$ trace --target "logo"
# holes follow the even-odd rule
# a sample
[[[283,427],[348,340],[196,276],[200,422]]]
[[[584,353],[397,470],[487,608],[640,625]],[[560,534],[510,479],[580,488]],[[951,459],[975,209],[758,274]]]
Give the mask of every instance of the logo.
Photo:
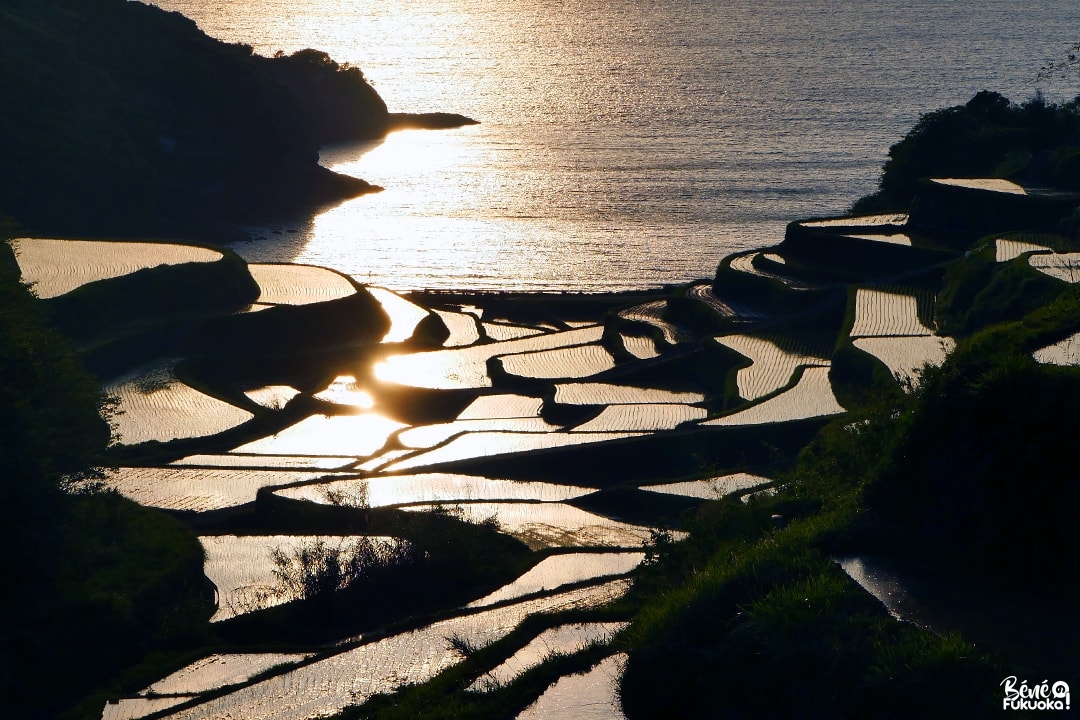
[[[1061,681],[1055,682],[1051,685],[1047,679],[1029,686],[1027,680],[1018,682],[1016,676],[1009,676],[1002,681],[1001,685],[1005,691],[1003,710],[1070,710],[1070,689],[1068,683]]]

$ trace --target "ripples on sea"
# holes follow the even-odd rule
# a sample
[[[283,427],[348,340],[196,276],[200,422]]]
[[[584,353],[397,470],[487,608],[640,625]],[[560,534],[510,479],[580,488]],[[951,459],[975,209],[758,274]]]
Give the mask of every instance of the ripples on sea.
[[[829,1],[576,0],[537,2],[502,0],[269,0],[258,1],[155,0],[155,4],[188,14],[216,38],[251,44],[262,54],[315,47],[362,68],[394,112],[462,112],[483,124],[458,130],[399,132],[380,142],[324,149],[323,164],[385,187],[385,192],[347,202],[311,218],[294,218],[254,231],[267,239],[238,248],[249,260],[306,262],[331,266],[369,282],[400,289],[424,287],[564,289],[594,290],[651,286],[711,276],[719,259],[730,252],[778,242],[787,221],[844,212],[856,198],[873,190],[889,146],[903,135],[924,111],[964,102],[981,89],[994,89],[1022,102],[1036,93],[1038,68],[1075,42],[1080,10],[1075,0]],[[1059,81],[1042,85],[1050,100],[1072,96],[1080,84]]]

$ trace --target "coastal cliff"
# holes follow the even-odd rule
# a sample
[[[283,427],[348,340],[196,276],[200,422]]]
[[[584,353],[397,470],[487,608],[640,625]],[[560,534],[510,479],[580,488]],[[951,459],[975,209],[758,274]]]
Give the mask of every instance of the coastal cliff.
[[[188,18],[140,3],[122,0],[13,0],[0,7],[0,168],[0,211],[33,233],[231,237],[238,225],[338,201],[380,189],[359,179],[333,173],[317,163],[321,144],[378,137],[406,121],[392,114],[358,68],[341,65],[314,49],[270,58],[255,55],[249,46],[227,44],[208,37]]]

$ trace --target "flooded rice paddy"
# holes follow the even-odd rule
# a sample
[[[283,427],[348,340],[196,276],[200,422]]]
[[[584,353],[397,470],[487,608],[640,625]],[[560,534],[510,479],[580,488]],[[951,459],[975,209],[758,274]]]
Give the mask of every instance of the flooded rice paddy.
[[[598,343],[503,356],[499,358],[504,371],[511,375],[527,378],[547,379],[580,378],[592,376],[616,367],[614,359],[606,349]]]
[[[622,334],[621,339],[624,349],[633,356],[638,359],[651,359],[659,356],[660,352],[652,338],[641,336]]]
[[[22,281],[32,284],[34,293],[41,299],[57,297],[91,282],[119,277],[156,266],[200,262],[213,262],[224,258],[221,252],[197,246],[159,243],[29,238],[20,238],[12,241],[11,245],[19,265]]]
[[[596,383],[560,383],[555,385],[554,402],[571,405],[605,405],[628,404],[661,403],[691,404],[704,401],[705,395],[695,392],[680,392],[644,387],[594,382]]]
[[[514,394],[484,395],[472,401],[456,418],[461,421],[468,420],[506,418],[526,418],[539,416],[543,405],[543,399],[534,397]]]
[[[430,315],[429,311],[419,306],[389,290],[377,287],[368,287],[367,290],[380,304],[390,320],[390,328],[380,341],[384,343],[392,343],[403,342],[412,337],[418,324]]]
[[[598,325],[589,327],[560,332],[556,332],[500,342],[439,350],[390,357],[375,367],[376,377],[383,381],[413,387],[436,389],[462,389],[491,387],[491,381],[487,373],[487,361],[496,356],[553,349],[600,341],[604,328]]]
[[[556,555],[546,558],[517,579],[484,597],[468,604],[468,608],[478,608],[588,580],[611,576],[623,575],[630,572],[644,560],[644,553],[638,552],[621,553],[573,553]]]
[[[357,540],[357,536],[319,536],[261,535],[247,536],[224,535],[199,537],[205,556],[204,573],[217,589],[217,610],[209,621],[216,622],[283,603],[295,598],[282,593],[280,584],[274,574],[276,567],[272,554],[276,548],[288,555],[299,548],[321,542],[332,548],[347,548],[350,542]],[[378,543],[395,543],[393,538],[371,538]]]
[[[142,505],[170,510],[205,512],[239,506],[254,501],[257,493],[261,488],[317,479],[326,475],[325,471],[277,470],[258,470],[229,468],[141,467],[124,467],[107,473],[104,482],[107,487]]]
[[[456,436],[448,442],[431,450],[401,459],[383,468],[392,472],[459,462],[479,457],[488,457],[613,441],[639,436],[643,433],[625,432],[570,433],[562,432],[474,432]]]
[[[177,361],[173,359],[158,362],[138,369],[106,383],[102,390],[119,399],[118,412],[114,419],[120,443],[131,445],[152,440],[166,441],[175,439],[208,436],[230,429],[252,418],[253,414],[198,391],[178,380],[173,370]]]
[[[302,265],[274,264],[261,264],[253,263],[248,265],[249,271],[261,290],[257,303],[275,305],[303,305],[343,298],[356,294],[357,289],[350,279],[341,274],[322,267]]]
[[[1070,283],[1080,282],[1080,253],[1049,253],[1031,255],[1028,259],[1029,264],[1035,269],[1051,277]]]
[[[626,404],[612,405],[604,408],[598,416],[574,428],[572,432],[641,432],[671,430],[683,424],[705,419],[707,411],[703,408],[682,404],[647,403],[649,404]]]
[[[806,367],[795,386],[758,404],[726,416],[703,422],[706,426],[727,426],[752,425],[794,421],[842,413],[846,410],[838,403],[829,381],[827,367]]]
[[[1007,262],[1016,258],[1025,253],[1030,252],[1040,253],[1051,252],[1050,247],[1024,241],[997,238],[995,242],[995,262]]]
[[[603,623],[573,623],[547,629],[505,661],[474,682],[467,690],[474,691],[485,691],[509,683],[528,670],[540,664],[552,655],[559,654],[566,655],[578,652],[595,643],[606,643],[616,634],[629,625],[624,622],[607,622]]]
[[[490,500],[557,502],[573,499],[591,493],[595,489],[547,482],[527,482],[445,473],[384,476],[335,480],[307,484],[275,491],[277,495],[291,499],[320,503],[333,503],[372,508],[424,503],[451,503]]]
[[[854,346],[878,359],[887,366],[892,375],[904,382],[916,381],[917,371],[926,365],[939,366],[956,345],[952,338],[925,335],[910,337],[861,337],[853,340]]]
[[[566,448],[615,454],[654,434],[672,433],[678,442],[687,427],[745,426],[796,421],[845,412],[830,388],[828,358],[786,337],[750,334],[696,335],[669,320],[664,299],[638,304],[618,313],[649,328],[618,328],[623,352],[615,356],[603,345],[605,325],[576,319],[522,325],[483,318],[485,310],[454,305],[429,311],[388,290],[373,290],[392,322],[383,343],[406,343],[425,319],[436,315],[450,332],[443,348],[410,352],[407,344],[385,348],[390,354],[372,368],[353,365],[326,374],[326,388],[313,394],[285,385],[268,385],[244,391],[269,416],[288,405],[290,414],[311,407],[342,414],[309,414],[270,434],[241,436],[229,452],[217,446],[180,457],[163,466],[120,468],[105,483],[142,504],[187,512],[252,511],[260,489],[273,490],[258,502],[306,503],[368,509],[397,508],[412,513],[435,511],[509,535],[546,557],[500,588],[476,593],[468,606],[442,610],[459,616],[371,642],[355,638],[282,656],[212,656],[106,708],[103,717],[124,718],[172,709],[171,717],[309,718],[332,712],[408,682],[422,682],[462,659],[447,638],[477,646],[505,637],[525,616],[562,607],[597,607],[623,594],[627,580],[604,581],[631,573],[645,558],[643,547],[656,532],[646,521],[617,519],[570,504],[596,491],[551,477],[526,482],[469,473],[471,461],[512,456],[527,464],[532,453]],[[317,535],[245,535],[215,528],[199,537],[206,555],[205,573],[218,589],[216,623],[283,602],[271,550],[288,552],[308,542],[350,542],[347,537]],[[919,316],[933,299],[903,288],[860,288],[856,296],[855,345],[878,356],[900,377],[948,351],[949,340],[933,336]],[[751,361],[728,376],[745,402],[709,420],[718,394],[657,388],[631,378],[654,377],[650,361],[670,353],[682,362],[690,343],[720,343]],[[586,674],[561,678],[522,717],[542,716],[622,717],[613,699],[621,660],[613,655]],[[590,623],[546,630],[473,687],[507,682],[554,651],[570,653],[610,637],[622,623]],[[122,404],[142,412],[124,393],[196,393],[188,437],[198,437],[208,416],[226,417],[225,429],[238,425],[252,414],[180,384],[169,361],[122,379]],[[663,476],[627,483],[638,499],[662,494],[707,500],[735,494],[746,500],[777,492],[768,478],[744,472],[665,483]],[[345,292],[336,275],[309,293],[289,288],[293,276],[273,265],[261,273],[266,301],[309,305]],[[415,392],[418,404],[438,395],[424,422],[393,419],[376,411],[394,392],[408,398],[409,388],[458,391],[450,394]],[[716,310],[707,284],[688,297]],[[144,421],[149,427],[172,426],[160,409]],[[317,284],[312,268],[302,268],[295,282]],[[598,466],[597,486],[619,485]],[[217,687],[238,686],[218,698],[208,697]],[[602,372],[604,383],[585,380]],[[739,320],[760,317],[748,310]]]
[[[601,585],[588,587],[440,621],[417,630],[348,648],[216,698],[169,715],[177,720],[233,717],[248,720],[301,720],[331,714],[363,701],[375,693],[391,691],[405,684],[423,682],[460,661],[461,657],[451,646],[448,637],[479,648],[504,637],[529,615],[541,612],[595,607],[612,601],[626,592],[625,582],[614,581]]]
[[[496,522],[501,530],[517,538],[533,549],[560,547],[638,548],[651,537],[649,528],[607,518],[563,503],[489,502],[470,502],[443,506],[463,520],[475,523]],[[415,512],[431,511],[434,506],[419,505],[403,508]]]
[[[736,473],[727,475],[706,479],[654,485],[644,485],[639,488],[644,491],[710,500],[715,500],[730,494],[736,493],[747,489],[759,487],[773,482],[768,478],[747,473]]]
[[[1072,365],[1080,365],[1080,333],[1076,333],[1058,342],[1036,350],[1032,355],[1038,362],[1065,366]]]
[[[908,221],[908,215],[903,213],[888,213],[874,215],[834,218],[799,222],[800,226],[811,228],[863,227],[886,226],[905,226]]]
[[[391,434],[407,426],[378,414],[369,412],[358,415],[343,415],[333,416],[317,415],[311,416],[273,435],[236,447],[234,452],[243,453],[279,455],[329,455],[333,456],[352,455],[367,457],[374,454],[386,445]]]
[[[819,365],[828,363],[828,359],[811,354],[804,349],[796,348],[792,350],[783,348],[779,339],[742,335],[728,335],[713,338],[719,343],[737,352],[750,360],[752,364],[737,371],[736,380],[740,396],[750,402],[770,394],[789,384],[796,369],[805,365]],[[789,347],[795,343],[782,342]]]
[[[580,675],[571,675],[562,677],[534,703],[517,716],[517,720],[541,720],[546,718],[571,717],[577,720],[625,720],[618,694],[618,684],[627,659],[626,654],[617,654],[604,659],[588,672]]]
[[[933,330],[922,323],[919,314],[919,296],[922,291],[899,288],[860,288],[856,291],[855,310],[855,320],[849,336],[854,337],[916,336],[933,334]]]

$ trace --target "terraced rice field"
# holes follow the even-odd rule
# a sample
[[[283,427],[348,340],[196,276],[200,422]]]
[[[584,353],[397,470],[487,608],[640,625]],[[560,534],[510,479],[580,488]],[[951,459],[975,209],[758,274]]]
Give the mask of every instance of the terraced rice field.
[[[594,643],[606,643],[616,634],[629,625],[624,622],[608,622],[604,623],[574,623],[550,628],[544,631],[501,664],[480,678],[469,687],[467,691],[482,691],[510,683],[526,671],[540,664],[553,654],[566,655],[579,652]]]
[[[333,300],[356,295],[357,289],[347,277],[327,268],[306,265],[284,264],[262,264],[252,263],[247,266],[250,273],[261,289],[261,293],[257,300],[260,304],[285,305],[303,305]]]
[[[1023,241],[998,238],[995,241],[995,262],[1006,262],[1014,259],[1027,252],[1051,252],[1050,248],[1045,246]]]
[[[143,690],[140,694],[179,695],[187,695],[192,696],[226,686],[246,682],[256,675],[272,668],[287,664],[297,663],[310,657],[311,653],[230,653],[210,655],[160,680]]]
[[[1080,253],[1051,253],[1049,254],[1038,254],[1030,256],[1028,261],[1031,266],[1038,271],[1055,278],[1070,283],[1080,282]]]
[[[916,370],[928,364],[938,366],[944,361],[946,356],[955,346],[955,342],[952,338],[932,336],[920,336],[916,337],[865,337],[854,339],[853,345],[882,361],[889,369],[893,376],[904,382],[916,379]]]
[[[475,432],[456,437],[440,447],[397,461],[386,467],[387,471],[399,471],[476,458],[611,441],[640,436],[641,433],[622,432],[618,433],[549,432],[539,433],[491,432]]]
[[[625,575],[638,566],[644,559],[644,553],[638,552],[621,553],[573,553],[554,555],[545,559],[512,582],[482,598],[468,604],[468,608],[479,608],[543,591],[549,591],[567,585],[603,577]]]
[[[244,394],[254,402],[264,407],[272,409],[279,409],[283,407],[297,395],[301,393],[298,390],[290,386],[280,385],[267,386],[245,391]]]
[[[120,699],[115,703],[108,703],[103,710],[101,720],[135,720],[154,713],[158,713],[194,699],[188,696],[179,696],[181,697],[125,698]]]
[[[24,282],[31,283],[37,296],[43,299],[59,296],[90,282],[124,276],[140,270],[158,266],[200,262],[212,262],[222,259],[223,255],[218,251],[195,246],[145,242],[126,242],[24,238],[19,238],[11,242]]]
[[[403,342],[412,337],[418,324],[429,315],[429,311],[417,305],[389,290],[382,288],[368,286],[367,290],[380,304],[390,320],[390,328],[380,341],[384,343],[392,343]]]
[[[882,603],[890,614],[896,619],[911,622],[919,626],[934,629],[934,625],[931,615],[908,592],[899,578],[888,570],[883,564],[868,556],[855,556],[836,559],[837,563],[849,577]],[[944,628],[937,629],[944,633]]]
[[[411,454],[416,451],[404,449],[395,449],[393,450],[387,450],[372,457],[361,464],[357,465],[357,469],[366,472],[372,472],[380,469],[391,462]]]
[[[910,336],[933,335],[932,329],[924,325],[919,318],[917,291],[898,288],[858,288],[856,292],[855,311],[855,321],[850,333],[851,338],[864,337]]]
[[[122,495],[142,505],[171,510],[203,512],[237,506],[254,501],[258,490],[264,487],[314,480],[326,476],[326,471],[274,470],[256,470],[220,468],[214,469],[175,467],[160,468],[121,468],[106,475],[105,484]]]
[[[477,342],[481,338],[479,324],[475,315],[438,309],[433,311],[437,314],[446,326],[450,333],[449,337],[443,342],[443,347],[449,348],[470,346]]]
[[[848,227],[871,227],[892,225],[897,226],[907,225],[909,215],[900,213],[889,213],[876,215],[844,217],[801,222],[800,226],[812,228]]]
[[[655,485],[642,485],[639,489],[644,491],[710,500],[715,500],[721,497],[773,482],[768,478],[747,473],[736,473],[707,479]]]
[[[627,659],[625,652],[607,657],[586,674],[563,676],[534,703],[517,716],[517,720],[541,720],[549,718],[575,718],[581,720],[625,720],[626,716],[622,711],[618,693],[619,684]]]
[[[996,178],[932,178],[931,182],[938,184],[969,189],[974,189],[1007,194],[1024,195],[1028,194],[1024,187],[1012,181]]]
[[[797,348],[793,351],[784,349],[775,339],[742,335],[715,336],[714,340],[751,360],[752,364],[737,371],[736,380],[740,397],[752,401],[776,391],[788,384],[797,368],[804,365],[827,364],[829,359],[811,354],[803,348]],[[788,341],[784,345],[792,345]]]
[[[447,503],[502,500],[516,501],[555,502],[573,499],[596,491],[591,488],[545,482],[526,482],[447,473],[375,477],[362,479],[346,479],[298,486],[279,490],[275,494],[287,498],[327,504],[333,496],[345,504],[372,508],[421,503]]]
[[[871,233],[867,234],[848,234],[843,237],[851,238],[861,240],[906,246],[912,246],[912,240],[909,235],[901,233]]]
[[[514,418],[535,417],[539,415],[543,404],[543,399],[515,394],[483,395],[477,398],[458,415],[457,420],[470,420],[500,418]]]
[[[1066,366],[1071,365],[1080,365],[1080,332],[1056,343],[1036,350],[1032,355],[1037,362]]]
[[[369,409],[374,406],[374,400],[370,393],[351,375],[343,375],[334,379],[327,388],[315,394],[315,398],[336,404],[354,407],[362,409]]]
[[[258,469],[282,469],[337,470],[346,468],[358,462],[359,458],[340,456],[309,456],[220,454],[214,455],[205,454],[188,456],[169,464],[173,466],[187,466]]]
[[[597,342],[603,337],[603,326],[597,325],[579,329],[550,333],[501,342],[476,345],[464,348],[452,348],[390,357],[375,367],[376,377],[383,381],[408,386],[435,389],[461,389],[491,387],[491,381],[487,374],[487,360],[496,356],[545,350]]]
[[[234,717],[249,720],[300,720],[338,712],[346,706],[362,702],[375,693],[389,692],[407,683],[421,683],[460,661],[460,655],[453,650],[445,638],[454,637],[479,648],[504,637],[526,617],[539,612],[591,608],[610,602],[625,593],[625,582],[614,581],[602,585],[585,588],[441,621],[420,629],[343,650],[335,654],[168,716],[180,720]]]
[[[611,405],[622,404],[667,403],[690,404],[704,401],[704,394],[692,392],[680,392],[615,384],[582,382],[584,383],[562,383],[555,386],[554,402],[561,404],[576,405]]]
[[[375,413],[365,413],[358,415],[332,416],[315,415],[307,418],[273,435],[256,440],[234,449],[238,453],[278,455],[319,455],[369,457],[384,447],[393,433],[408,426]]]
[[[667,306],[667,302],[663,300],[657,300],[634,306],[620,311],[618,315],[623,319],[647,323],[659,329],[663,334],[665,341],[670,345],[674,345],[686,339],[684,335],[676,326],[664,319],[663,315]]]
[[[419,426],[404,430],[397,437],[398,442],[408,448],[417,449],[430,449],[445,442],[455,435],[469,433],[503,431],[524,433],[551,432],[561,430],[562,426],[552,425],[539,417],[530,417],[520,418],[513,417],[473,420],[460,420],[448,423]]]
[[[707,426],[727,426],[750,425],[792,421],[836,414],[846,412],[837,401],[830,385],[827,367],[806,367],[798,383],[792,388],[763,402],[733,414],[700,423]]]
[[[638,359],[651,359],[659,356],[660,354],[653,339],[648,337],[622,334],[620,337],[624,349],[633,356]]]
[[[722,317],[744,320],[764,319],[767,315],[747,305],[718,298],[709,285],[700,284],[691,286],[687,291],[687,295],[705,304]]]
[[[484,322],[481,326],[485,336],[494,341],[503,341],[523,338],[545,333],[546,331],[542,329],[525,326],[502,323]]]
[[[511,355],[500,356],[499,360],[504,370],[511,375],[528,378],[543,379],[584,378],[615,368],[615,360],[602,345],[594,343],[585,345]]]
[[[705,409],[683,404],[671,404],[649,403],[647,404],[628,404],[612,405],[604,408],[598,416],[572,429],[572,432],[638,432],[671,430],[684,423],[702,420],[708,415]]]
[[[460,512],[462,520],[479,524],[495,517],[502,531],[517,538],[534,550],[552,547],[601,547],[638,549],[651,536],[648,528],[610,519],[563,503],[513,503],[473,502],[450,506],[454,512]],[[423,505],[402,508],[411,511],[431,511],[435,506]]]
[[[762,253],[754,252],[752,253],[736,256],[730,263],[730,268],[733,270],[769,279],[776,280],[792,287],[805,287],[804,283],[798,279],[787,275],[784,275],[759,268],[754,263],[754,259]],[[781,257],[780,262],[784,262]]]
[[[276,547],[288,555],[301,546],[323,541],[331,547],[347,547],[349,543],[359,538],[354,536],[246,536],[225,535],[198,537],[205,554],[204,573],[215,586],[218,593],[218,608],[209,621],[218,622],[246,613],[285,603],[289,598],[275,593],[278,584],[273,574],[275,567],[271,553]],[[378,542],[395,543],[393,538],[372,538]]]
[[[119,398],[119,413],[114,417],[121,443],[131,445],[151,440],[166,441],[181,438],[209,436],[230,429],[252,418],[251,413],[200,392],[178,380],[173,371],[177,360],[168,360],[138,369],[104,385],[103,391]]]

